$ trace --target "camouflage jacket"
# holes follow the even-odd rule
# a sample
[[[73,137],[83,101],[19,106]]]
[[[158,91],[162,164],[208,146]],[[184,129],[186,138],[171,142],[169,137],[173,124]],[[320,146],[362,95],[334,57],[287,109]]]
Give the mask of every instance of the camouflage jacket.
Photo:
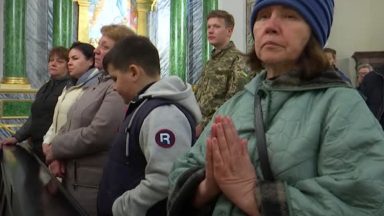
[[[195,95],[200,106],[203,117],[201,124],[204,128],[212,117],[216,110],[220,106],[237,92],[243,88],[243,87],[249,80],[247,72],[246,59],[244,54],[237,49],[232,41],[225,48],[217,52],[217,50],[212,50],[211,58],[207,63],[195,87]]]

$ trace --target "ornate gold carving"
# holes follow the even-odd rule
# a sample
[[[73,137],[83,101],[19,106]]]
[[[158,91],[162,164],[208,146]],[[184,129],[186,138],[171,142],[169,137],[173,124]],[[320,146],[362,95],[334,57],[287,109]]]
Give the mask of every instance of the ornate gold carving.
[[[151,5],[151,11],[154,11],[156,7],[157,4],[157,0],[153,0],[152,4]]]
[[[1,129],[6,131],[10,133],[10,134],[14,134],[16,132],[10,128],[20,127],[23,125],[15,124],[14,125],[8,124],[4,124],[0,123],[0,131]]]
[[[3,93],[36,93],[37,91],[37,89],[33,89],[29,86],[31,85],[24,85],[6,84],[0,84],[0,94]]]
[[[148,36],[147,25],[147,16],[149,11],[151,10],[154,0],[137,0],[137,4],[138,18],[138,28],[137,33],[144,36]]]
[[[4,91],[5,90],[27,90],[31,89],[31,87],[26,77],[4,77],[1,84],[0,85],[0,92]]]
[[[85,42],[89,42],[89,11],[90,1],[88,0],[73,0],[76,1],[78,3],[79,7],[78,29],[78,41]]]
[[[25,85],[30,83],[28,81],[27,78],[23,77],[4,77],[2,83],[7,84],[14,84]]]

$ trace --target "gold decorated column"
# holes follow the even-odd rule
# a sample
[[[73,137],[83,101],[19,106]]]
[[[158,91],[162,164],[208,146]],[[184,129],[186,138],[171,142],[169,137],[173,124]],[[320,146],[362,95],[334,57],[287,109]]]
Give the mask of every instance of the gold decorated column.
[[[148,36],[147,24],[147,20],[148,14],[151,9],[151,6],[154,0],[137,0],[136,5],[137,3],[138,19],[138,26],[137,33],[140,35],[144,36]]]
[[[89,43],[89,11],[90,1],[88,0],[74,0],[78,2],[79,7],[78,30],[78,41],[85,42]]]

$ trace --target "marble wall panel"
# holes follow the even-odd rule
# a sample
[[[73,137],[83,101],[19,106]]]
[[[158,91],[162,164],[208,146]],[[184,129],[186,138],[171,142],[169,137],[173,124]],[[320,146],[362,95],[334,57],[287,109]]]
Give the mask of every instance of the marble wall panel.
[[[203,55],[202,56],[203,48],[203,39],[205,40],[202,33],[205,22],[203,19],[203,5],[201,0],[189,0],[188,5],[188,17],[187,46],[188,46],[187,51],[187,56],[188,60],[187,65],[187,81],[190,83],[195,84],[199,78],[203,68],[204,64]]]
[[[156,10],[150,13],[149,18],[149,37],[158,49],[160,58],[161,70],[161,76],[163,77],[169,75],[169,70],[170,64],[169,66],[170,44],[170,0],[161,0],[157,2]]]
[[[26,118],[0,118],[0,139],[2,139],[10,136],[16,132],[20,126],[22,126],[26,120]],[[4,99],[9,100],[13,100],[17,99],[22,100],[26,100],[33,101],[35,97],[35,93],[31,92],[32,93],[25,93],[19,92],[21,93],[14,92],[16,93],[0,93],[0,101]]]
[[[0,119],[0,140],[11,136],[25,123],[26,119]]]
[[[203,7],[202,0],[188,0],[187,13],[187,20],[188,24],[187,35],[187,56],[186,69],[187,67],[186,81],[193,84],[198,80],[204,64],[202,52],[203,52],[202,31],[205,24],[203,21]],[[170,8],[171,0],[162,0],[157,2],[157,9],[149,14],[149,36],[152,42],[155,44],[159,51],[161,62],[162,76],[168,76],[170,72],[170,19]]]
[[[48,43],[48,7],[49,9],[48,1],[44,0],[36,0],[34,1],[26,1],[26,33],[25,37],[26,41],[26,69],[28,78],[32,87],[34,88],[38,88],[44,84],[49,78],[47,71],[47,67],[48,51],[49,50]]]
[[[0,76],[2,79],[3,73],[3,37],[4,30],[3,19],[4,21],[3,16],[4,0],[0,0],[0,32]]]

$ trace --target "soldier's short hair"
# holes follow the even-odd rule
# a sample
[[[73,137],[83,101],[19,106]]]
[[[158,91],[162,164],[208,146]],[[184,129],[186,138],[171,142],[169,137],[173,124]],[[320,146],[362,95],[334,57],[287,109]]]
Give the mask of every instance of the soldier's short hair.
[[[220,18],[224,19],[226,27],[232,28],[233,29],[235,24],[234,19],[234,18],[231,14],[226,11],[222,10],[213,10],[208,14],[207,19],[208,21],[211,18]]]
[[[160,74],[160,60],[159,55],[157,49],[151,42],[148,38],[142,36],[138,36],[129,36],[123,39],[116,44],[110,51],[107,55],[107,58],[104,67],[110,64],[114,68],[121,71],[126,71],[131,64],[136,64],[143,68],[146,74],[153,77]]]
[[[299,71],[299,75],[301,79],[308,80],[314,78],[318,76],[323,72],[329,70],[329,64],[325,54],[320,44],[314,36],[315,35],[311,35],[311,36],[300,56],[298,60]],[[264,69],[263,62],[257,57],[254,46],[248,55],[248,63],[252,71],[257,73]]]
[[[136,34],[133,30],[128,27],[124,25],[116,24],[112,24],[110,25],[106,25],[102,27],[100,31],[102,34],[102,35],[107,37],[117,42],[128,36],[136,35]]]

